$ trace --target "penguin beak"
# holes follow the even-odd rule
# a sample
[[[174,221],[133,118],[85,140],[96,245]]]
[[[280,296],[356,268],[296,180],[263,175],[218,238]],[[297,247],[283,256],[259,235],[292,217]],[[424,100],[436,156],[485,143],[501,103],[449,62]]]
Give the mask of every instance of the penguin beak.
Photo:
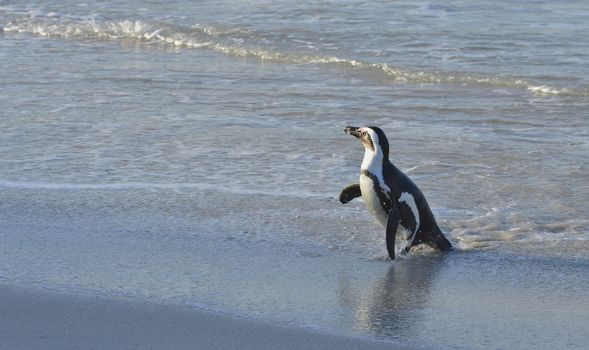
[[[351,135],[357,138],[360,138],[359,127],[355,127],[347,126],[344,130],[345,133],[349,135]]]

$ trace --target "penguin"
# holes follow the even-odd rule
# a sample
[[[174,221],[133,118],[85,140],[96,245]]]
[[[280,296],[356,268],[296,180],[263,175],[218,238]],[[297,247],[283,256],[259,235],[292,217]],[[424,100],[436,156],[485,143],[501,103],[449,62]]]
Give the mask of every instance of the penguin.
[[[359,139],[364,146],[365,152],[361,166],[359,183],[352,184],[342,189],[339,200],[343,205],[358,197],[362,197],[368,210],[375,216],[377,221],[386,228],[386,245],[390,259],[395,259],[395,240],[398,235],[403,242],[400,251],[403,255],[409,252],[411,247],[421,244],[426,244],[441,251],[448,251],[453,248],[438,226],[431,210],[423,194],[411,179],[389,161],[389,144],[385,133],[379,128],[375,126],[361,127],[353,127],[349,126],[344,129],[345,133]]]

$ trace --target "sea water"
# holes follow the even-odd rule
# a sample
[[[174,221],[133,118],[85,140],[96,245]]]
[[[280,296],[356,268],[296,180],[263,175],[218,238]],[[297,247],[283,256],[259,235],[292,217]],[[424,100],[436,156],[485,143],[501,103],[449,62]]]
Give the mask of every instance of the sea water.
[[[47,1],[43,3],[0,1],[0,280],[2,284],[108,296],[122,295],[220,310],[236,315],[339,334],[382,339],[416,348],[583,348],[589,338],[589,206],[589,41],[586,34],[589,5],[582,1],[554,2],[401,1],[341,1],[93,2]],[[418,184],[456,251],[445,256],[419,250],[394,262],[386,260],[383,229],[373,221],[360,199],[343,206],[337,200],[341,188],[358,180],[363,146],[342,132],[345,126],[378,125],[388,134],[392,161]]]

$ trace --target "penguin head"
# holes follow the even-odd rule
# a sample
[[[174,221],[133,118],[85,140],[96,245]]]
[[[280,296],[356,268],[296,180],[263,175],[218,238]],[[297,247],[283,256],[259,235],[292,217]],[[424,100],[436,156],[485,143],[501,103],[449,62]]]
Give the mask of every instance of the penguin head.
[[[345,133],[353,136],[359,139],[362,143],[365,149],[372,152],[377,153],[381,153],[384,159],[388,159],[389,151],[389,146],[387,138],[383,131],[378,127],[374,126],[360,127],[353,127],[349,126],[344,129]]]

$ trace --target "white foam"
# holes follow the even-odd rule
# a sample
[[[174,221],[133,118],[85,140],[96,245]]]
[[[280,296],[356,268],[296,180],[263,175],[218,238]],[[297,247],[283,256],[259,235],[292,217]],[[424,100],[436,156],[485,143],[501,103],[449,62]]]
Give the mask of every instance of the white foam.
[[[81,38],[108,40],[121,40],[130,39],[196,49],[209,49],[221,54],[245,58],[249,57],[264,61],[289,64],[334,65],[380,73],[394,82],[429,84],[446,84],[477,85],[513,89],[524,89],[538,95],[550,95],[567,94],[589,96],[589,90],[575,90],[531,83],[523,79],[456,72],[434,72],[394,66],[384,63],[374,63],[348,58],[333,56],[318,56],[295,53],[290,53],[244,46],[242,36],[257,38],[256,34],[246,29],[235,27],[230,28],[210,26],[197,26],[185,27],[135,20],[99,21],[94,18],[65,18],[60,14],[51,12],[41,16],[35,16],[31,19],[14,21],[3,28],[5,32],[27,33],[46,37]]]
[[[37,182],[19,182],[0,180],[0,188],[4,188],[50,190],[60,190],[73,191],[88,190],[105,191],[128,190],[193,190],[214,191],[244,195],[262,195],[276,197],[317,198],[332,198],[333,194],[305,191],[291,191],[287,190],[283,191],[269,191],[262,189],[246,189],[242,187],[229,187],[225,185],[202,183],[159,183],[137,182],[103,183],[59,183]]]
[[[527,89],[537,95],[556,95],[566,93],[568,90],[564,88],[557,88],[544,85],[538,85],[540,86],[532,85],[528,85]]]

